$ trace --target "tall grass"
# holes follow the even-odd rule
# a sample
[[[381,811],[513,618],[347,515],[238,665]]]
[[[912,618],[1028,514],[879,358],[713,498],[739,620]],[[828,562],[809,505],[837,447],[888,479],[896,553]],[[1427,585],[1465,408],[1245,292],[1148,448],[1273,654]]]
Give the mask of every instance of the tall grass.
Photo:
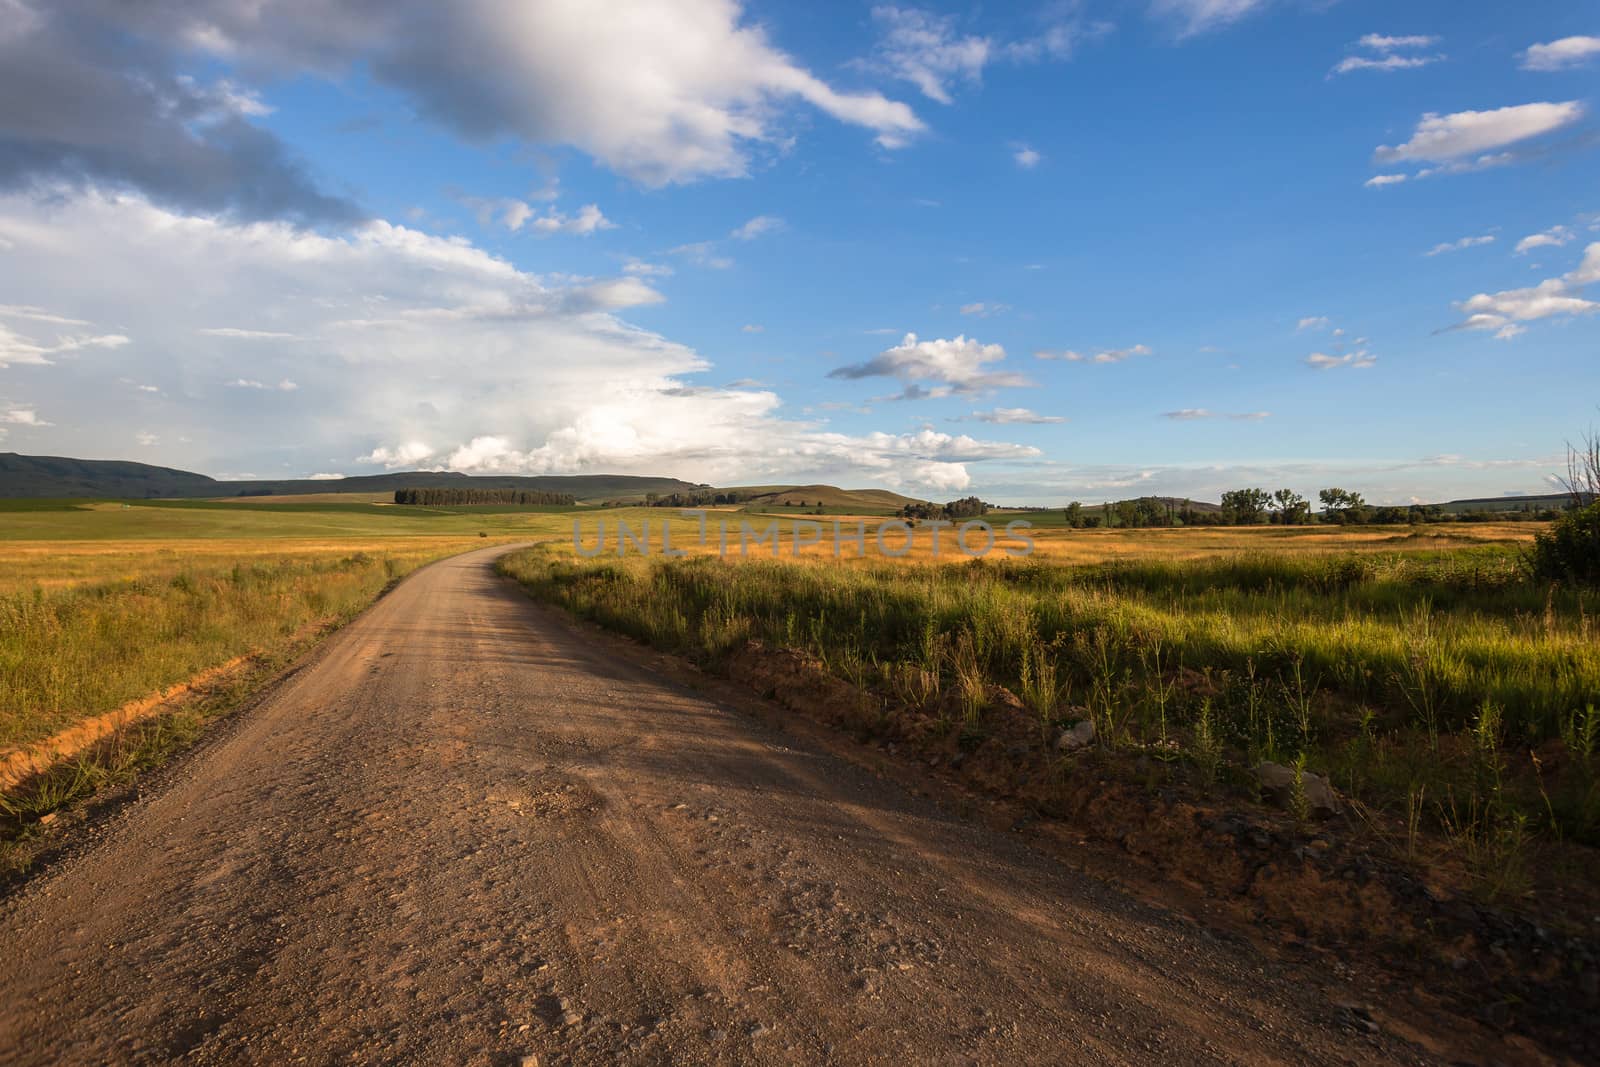
[[[1248,556],[1180,562],[1133,561],[1075,567],[1036,562],[978,562],[940,568],[790,562],[638,559],[583,563],[540,549],[509,556],[501,567],[543,598],[660,647],[712,662],[749,638],[810,650],[827,663],[878,664],[876,683],[914,707],[939,691],[954,692],[966,718],[978,719],[987,685],[1007,685],[1039,716],[1045,736],[1053,723],[1089,717],[1109,743],[1180,748],[1215,772],[1226,751],[1238,762],[1300,757],[1375,803],[1405,805],[1407,796],[1483,796],[1489,783],[1481,774],[1486,709],[1492,707],[1493,741],[1509,770],[1494,781],[1494,810],[1525,815],[1544,831],[1594,843],[1600,835],[1592,764],[1596,727],[1573,717],[1600,700],[1600,649],[1583,594],[1534,585],[1522,577],[1513,549],[1470,548],[1400,555]],[[1527,753],[1587,744],[1584,754],[1572,753],[1537,781]],[[1436,815],[1463,822],[1460,808]]]
[[[320,557],[204,564],[146,577],[80,585],[69,589],[0,592],[0,748],[36,741],[81,720],[185,680],[206,669],[253,652],[275,653],[311,636],[306,631],[344,620],[366,606],[391,580],[447,550],[436,546],[392,555],[327,553]]]

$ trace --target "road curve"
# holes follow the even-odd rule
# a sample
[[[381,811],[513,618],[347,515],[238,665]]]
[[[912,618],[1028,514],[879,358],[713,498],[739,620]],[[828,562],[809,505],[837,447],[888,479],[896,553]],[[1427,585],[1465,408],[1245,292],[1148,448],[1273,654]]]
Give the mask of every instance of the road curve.
[[[493,548],[425,567],[328,642],[312,661],[108,822],[92,845],[36,876],[0,907],[0,1062],[26,1064],[146,1062],[245,1063],[612,1063],[1388,1063],[1421,1061],[1413,1046],[1340,1028],[1329,1003],[1254,954],[1035,853],[1014,835],[994,832],[608,651],[492,573]]]

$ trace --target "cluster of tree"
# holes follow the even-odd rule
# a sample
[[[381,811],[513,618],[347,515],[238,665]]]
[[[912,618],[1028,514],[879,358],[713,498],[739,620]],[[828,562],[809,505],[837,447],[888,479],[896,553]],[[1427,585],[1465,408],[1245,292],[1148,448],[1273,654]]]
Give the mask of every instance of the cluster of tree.
[[[395,490],[394,503],[402,505],[446,506],[465,505],[573,505],[577,502],[573,494],[538,490],[448,487],[444,488],[404,488]]]
[[[1287,488],[1270,492],[1256,487],[1228,491],[1222,495],[1220,509],[1199,509],[1190,502],[1154,496],[1090,506],[1074,501],[1061,510],[1066,526],[1077,529],[1259,525],[1305,525],[1313,523],[1398,525],[1454,521],[1527,521],[1553,519],[1558,512],[1526,506],[1518,511],[1469,510],[1450,515],[1440,505],[1368,506],[1361,494],[1331,487],[1317,494],[1323,510],[1314,512],[1308,499]]]
[[[1087,508],[1082,502],[1072,501],[1063,511],[1063,517],[1067,526],[1073,529],[1167,527],[1205,524],[1208,516],[1194,508],[1189,501],[1178,502],[1161,497],[1142,497]]]
[[[976,496],[972,496],[949,502],[943,505],[919,502],[907,505],[900,512],[901,518],[925,520],[934,519],[965,520],[980,517],[988,513],[989,505]]]
[[[679,508],[700,508],[710,506],[721,506],[741,504],[761,494],[748,491],[743,492],[721,489],[707,489],[688,492],[677,492],[662,494],[652,492],[646,494],[644,504],[648,507]],[[628,506],[625,501],[607,502],[607,506]]]

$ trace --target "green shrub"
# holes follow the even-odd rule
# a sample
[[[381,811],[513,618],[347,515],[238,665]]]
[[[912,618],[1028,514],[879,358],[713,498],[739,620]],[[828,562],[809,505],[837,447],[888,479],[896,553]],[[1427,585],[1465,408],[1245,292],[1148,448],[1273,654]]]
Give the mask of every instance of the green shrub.
[[[1564,513],[1557,518],[1548,529],[1537,534],[1530,558],[1531,570],[1540,579],[1584,585],[1600,585],[1600,501]]]

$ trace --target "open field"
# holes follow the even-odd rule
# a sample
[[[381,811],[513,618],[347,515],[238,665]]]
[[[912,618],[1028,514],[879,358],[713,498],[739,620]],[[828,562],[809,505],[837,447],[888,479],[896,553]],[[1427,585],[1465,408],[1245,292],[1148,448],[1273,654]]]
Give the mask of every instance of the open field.
[[[537,594],[646,642],[713,666],[751,642],[803,650],[892,709],[936,710],[952,730],[981,739],[993,685],[1005,687],[1037,716],[1041,746],[1077,719],[1092,721],[1103,744],[1155,757],[1219,787],[1249,791],[1247,769],[1264,760],[1305,767],[1376,813],[1443,835],[1490,894],[1526,889],[1529,844],[1537,840],[1583,845],[1568,861],[1591,865],[1600,836],[1600,639],[1594,595],[1542,586],[1525,577],[1521,554],[1526,524],[1433,527],[1415,538],[1403,530],[1319,528],[1045,532],[1035,558],[910,568],[880,558],[842,567],[815,560],[573,560],[565,546],[546,546],[510,557],[503,567]]]
[[[482,544],[554,536],[565,517],[547,510],[405,508],[344,504],[263,505],[183,502],[73,502],[64,505],[27,501],[0,508],[0,750],[31,743],[245,655],[267,663],[279,662],[363,608],[394,580],[430,560]]]
[[[673,509],[438,508],[343,502],[27,502],[0,509],[0,748],[28,743],[242,655],[282,656],[361,608],[395,578],[425,561],[476,545],[518,540],[548,543],[522,575],[562,601],[652,641],[712,654],[745,637],[812,647],[849,675],[869,665],[887,681],[900,664],[917,664],[949,685],[958,648],[977,649],[984,679],[1024,691],[1023,668],[1056,672],[1055,717],[1089,714],[1130,745],[1189,735],[1203,703],[1213,731],[1243,760],[1305,758],[1357,794],[1391,806],[1414,789],[1451,787],[1455,754],[1489,702],[1507,751],[1559,742],[1600,688],[1589,606],[1578,594],[1553,594],[1520,579],[1519,555],[1535,524],[1155,530],[1036,529],[1031,559],[1004,559],[1002,537],[988,563],[976,565],[951,549],[953,530],[936,560],[927,526],[915,529],[907,556],[886,560],[873,533],[881,516],[838,517],[844,533],[834,544],[834,516],[823,517],[797,568],[772,565],[773,543],[752,544],[748,558],[679,565],[615,557],[618,522],[649,531],[652,552],[670,525],[673,547],[700,558],[719,553],[718,523],[729,526],[729,552],[738,553],[740,524],[770,521],[737,508],[709,512],[707,533]],[[1508,771],[1513,809],[1585,840],[1595,833],[1592,795],[1572,789],[1571,761],[1555,761],[1558,788],[1546,802],[1529,782],[1525,754]],[[594,530],[606,528],[603,558],[568,567],[574,520],[594,552]],[[794,563],[794,524],[782,516],[777,556]],[[1204,687],[1167,684],[1178,673],[1212,678]],[[850,532],[865,524],[865,558]]]

